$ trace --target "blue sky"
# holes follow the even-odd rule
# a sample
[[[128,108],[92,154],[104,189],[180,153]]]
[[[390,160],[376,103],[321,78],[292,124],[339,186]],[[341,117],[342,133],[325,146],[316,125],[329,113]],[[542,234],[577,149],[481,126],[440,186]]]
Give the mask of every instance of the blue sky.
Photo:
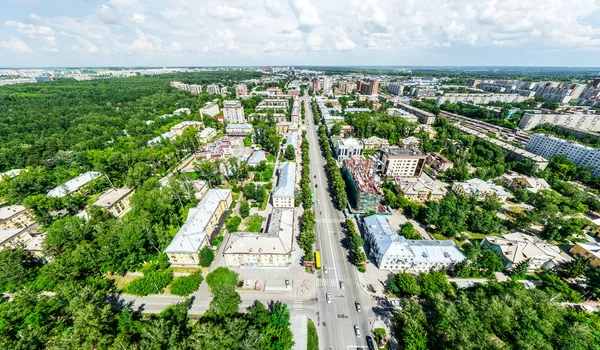
[[[0,0],[0,67],[46,66],[86,66],[267,65],[447,65],[600,66],[600,0],[426,0],[179,0],[45,0]]]

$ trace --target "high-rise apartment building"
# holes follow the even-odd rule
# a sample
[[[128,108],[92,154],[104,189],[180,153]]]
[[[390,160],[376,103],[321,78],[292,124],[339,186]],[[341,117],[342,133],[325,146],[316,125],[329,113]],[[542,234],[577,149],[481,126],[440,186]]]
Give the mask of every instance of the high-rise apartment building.
[[[212,84],[207,86],[207,93],[212,94],[220,94],[220,89],[218,85],[216,84]]]
[[[579,166],[591,168],[592,176],[600,176],[600,150],[598,149],[582,145],[570,140],[559,139],[553,136],[542,134],[534,134],[524,148],[530,152],[541,156],[548,159],[557,155],[563,155],[574,163]]]
[[[358,80],[356,84],[357,84],[357,89],[361,94],[368,95],[374,95],[378,93],[379,87],[379,81],[375,79],[367,83],[361,80]]]
[[[232,100],[224,100],[223,103],[223,109],[225,121],[228,123],[245,123],[246,121],[245,119],[243,106],[242,106],[240,101]]]
[[[248,95],[248,92],[247,87],[245,83],[241,83],[235,86],[237,87],[235,89],[236,93],[236,97],[240,98],[239,97]]]
[[[403,94],[404,86],[401,82],[393,82],[388,85],[388,91],[390,94],[397,95],[401,95]]]
[[[427,156],[418,150],[405,148],[384,148],[380,151],[379,158],[379,169],[386,177],[421,177]]]
[[[333,78],[330,76],[325,76],[321,79],[323,79],[323,92],[327,95],[329,95],[333,93],[332,87],[333,85]]]

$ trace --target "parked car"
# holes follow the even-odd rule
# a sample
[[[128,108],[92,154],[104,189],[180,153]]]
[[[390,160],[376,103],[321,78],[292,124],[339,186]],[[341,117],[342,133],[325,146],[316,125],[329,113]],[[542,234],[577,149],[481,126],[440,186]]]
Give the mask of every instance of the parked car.
[[[375,350],[375,347],[374,342],[371,336],[366,336],[367,343],[368,347],[369,350]]]
[[[361,336],[360,329],[358,325],[354,325],[354,330],[357,337],[360,337]]]
[[[290,282],[287,278],[285,281],[285,285],[287,289],[288,288],[289,290],[290,286]]]
[[[339,282],[340,286],[340,289],[346,289],[344,287],[344,283],[341,279]]]
[[[326,275],[328,272],[328,270],[326,265],[324,265],[323,267],[323,271]]]
[[[361,306],[359,302],[355,302],[355,305],[357,312],[361,312]]]
[[[328,304],[331,303],[331,297],[330,293],[326,293],[326,301]]]

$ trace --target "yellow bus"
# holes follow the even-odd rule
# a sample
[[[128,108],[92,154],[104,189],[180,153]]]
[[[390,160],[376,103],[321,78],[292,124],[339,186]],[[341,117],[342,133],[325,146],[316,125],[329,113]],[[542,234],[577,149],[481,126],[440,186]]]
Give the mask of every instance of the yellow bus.
[[[321,256],[319,251],[315,252],[315,267],[318,269],[322,268],[321,267]]]

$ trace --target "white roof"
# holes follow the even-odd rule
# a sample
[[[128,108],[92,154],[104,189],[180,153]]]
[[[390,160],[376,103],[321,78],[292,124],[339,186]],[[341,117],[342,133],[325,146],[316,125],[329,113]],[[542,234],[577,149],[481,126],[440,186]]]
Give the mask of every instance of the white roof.
[[[500,186],[494,184],[490,182],[487,182],[477,178],[476,178],[465,181],[467,182],[456,182],[455,185],[462,187],[464,191],[470,193],[471,195],[478,196],[485,195],[491,191],[495,192],[497,196],[502,197],[508,197],[512,195],[505,190]]]
[[[34,252],[43,250],[42,243],[43,243],[45,238],[45,234],[40,234],[32,237],[32,239],[27,242],[24,248],[26,250]]]
[[[368,235],[372,243],[377,246],[376,250],[381,252],[382,256],[391,256],[410,259],[416,263],[435,263],[452,264],[466,259],[452,240],[409,240],[395,232],[391,228],[385,217],[376,215],[363,218]]]
[[[201,138],[205,138],[209,136],[214,133],[216,133],[216,129],[215,129],[211,127],[208,127],[204,129],[199,133],[199,135]]]
[[[8,219],[13,216],[26,210],[25,206],[19,205],[11,205],[13,206],[0,207],[0,221],[3,221]]]
[[[528,259],[532,259],[541,260],[546,259],[553,262],[555,265],[572,260],[563,254],[558,247],[545,242],[537,237],[519,232],[515,232],[498,237],[494,236],[486,236],[485,239],[491,244],[498,246],[501,250],[504,257],[513,264],[517,264]]]
[[[294,209],[282,209],[274,208],[270,220],[270,225],[266,233],[258,233],[242,232],[232,233],[223,254],[248,254],[252,253],[257,254],[288,254],[292,252],[294,233]]]
[[[578,245],[597,258],[600,259],[600,243],[596,242],[578,242],[574,245]]]
[[[444,195],[448,192],[444,187],[432,181],[425,181],[419,178],[415,180],[411,179],[399,179],[397,184],[402,190],[403,194],[408,195],[414,194],[415,195],[424,192],[430,192],[437,195]]]
[[[298,146],[298,133],[289,131],[286,135],[286,142],[283,147],[284,151],[286,149],[288,145],[292,145],[296,150]]]
[[[102,173],[98,172],[94,172],[90,171],[82,174],[77,177],[66,182],[66,183],[48,191],[47,196],[61,198],[65,196],[78,190],[93,180],[103,175]]]
[[[0,182],[1,182],[3,177],[13,178],[19,175],[23,170],[24,169],[13,169],[3,173],[0,173]]]
[[[235,123],[231,124],[228,124],[226,127],[226,131],[231,130],[241,129],[245,129],[249,131],[252,131],[253,129],[252,125],[245,123]]]
[[[261,161],[266,160],[266,154],[265,152],[261,150],[257,150],[249,157],[248,161],[247,161],[249,165],[256,165],[260,163]]]
[[[221,202],[226,200],[231,193],[231,189],[210,189],[196,207],[189,210],[187,219],[169,245],[164,251],[164,253],[187,253],[192,254],[198,251],[202,243],[210,233],[205,231],[207,227],[218,208]]]
[[[295,184],[296,172],[296,163],[290,162],[281,162],[279,169],[279,177],[277,186],[274,191],[273,197],[294,197]]]
[[[0,229],[0,244],[3,244],[16,236],[23,231],[24,231],[24,228],[11,228],[7,229]]]
[[[108,190],[103,194],[99,197],[97,201],[93,203],[93,205],[105,208],[111,207],[114,204],[133,191],[133,189],[127,188],[113,188]]]

